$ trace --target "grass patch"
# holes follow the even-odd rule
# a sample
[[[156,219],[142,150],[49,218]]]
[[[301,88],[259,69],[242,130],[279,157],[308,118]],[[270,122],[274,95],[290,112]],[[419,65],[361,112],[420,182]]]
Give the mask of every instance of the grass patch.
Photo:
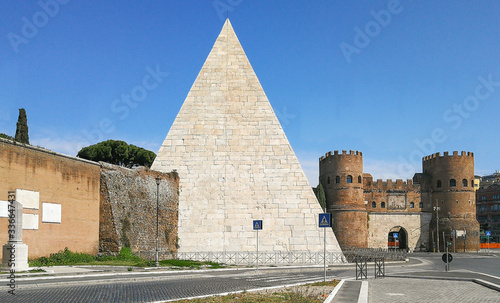
[[[324,298],[321,299],[299,293],[287,292],[276,292],[274,293],[266,294],[250,293],[246,293],[234,294],[222,297],[218,296],[196,299],[189,300],[188,302],[193,303],[231,303],[235,302],[248,303],[280,303],[284,302],[303,303],[320,303],[324,301]],[[177,302],[187,302],[184,300],[174,301]]]
[[[340,281],[334,280],[335,281],[320,282],[287,288],[280,290],[272,290],[260,292],[246,292],[224,296],[216,296],[189,300],[190,303],[230,303],[234,302],[249,303],[259,302],[282,303],[286,302],[297,303],[318,303],[323,302],[330,293],[339,282]],[[186,300],[178,300],[177,303],[186,302]]]
[[[42,257],[29,261],[29,265],[32,267],[67,265],[102,265],[117,266],[140,267],[155,267],[155,261],[146,260],[136,255],[127,247],[123,247],[118,255],[114,256],[99,256],[83,253],[72,252],[67,248],[56,253],[52,253],[49,257]],[[221,264],[210,262],[203,262],[184,260],[160,260],[160,266],[167,267],[195,269],[206,268],[223,268]]]

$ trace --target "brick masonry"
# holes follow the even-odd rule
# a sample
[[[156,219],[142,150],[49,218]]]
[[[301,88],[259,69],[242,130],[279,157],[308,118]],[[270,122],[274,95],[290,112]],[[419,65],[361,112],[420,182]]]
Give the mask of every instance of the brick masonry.
[[[100,194],[100,236],[99,249],[101,253],[116,254],[124,246],[130,246],[133,252],[142,257],[149,259],[155,259],[156,239],[156,216],[157,190],[159,190],[158,201],[159,226],[158,230],[159,250],[160,259],[166,259],[175,257],[177,252],[178,198],[179,179],[176,172],[162,173],[142,167],[135,169],[129,169],[101,162]],[[159,188],[157,188],[156,177],[161,177]]]
[[[412,250],[432,250],[436,248],[434,242],[437,238],[436,217],[432,207],[439,206],[439,236],[440,250],[444,249],[444,243],[449,240],[452,230],[466,230],[466,239],[455,239],[456,249],[474,251],[479,248],[479,225],[476,219],[476,210],[474,188],[474,154],[470,152],[436,153],[423,158],[423,172],[415,174],[414,178],[406,181],[400,180],[374,180],[370,174],[363,172],[362,152],[332,151],[320,158],[320,181],[325,191],[328,209],[335,219],[334,228],[342,248],[355,247],[388,248],[388,232],[395,232],[399,228],[403,229],[408,241],[408,248]],[[445,233],[445,240],[441,232]]]
[[[31,214],[33,218],[37,218],[38,229],[30,230],[23,230],[23,242],[28,245],[30,259],[51,254],[62,250],[66,247],[73,251],[92,253],[97,253],[99,242],[99,165],[93,162],[56,153],[44,149],[0,139],[0,200],[6,201],[9,190],[22,189],[39,193],[38,209],[23,209],[23,214]],[[42,204],[47,202],[61,205],[61,223],[46,223],[42,221],[43,213]],[[3,245],[8,239],[8,218],[0,218],[0,241]]]

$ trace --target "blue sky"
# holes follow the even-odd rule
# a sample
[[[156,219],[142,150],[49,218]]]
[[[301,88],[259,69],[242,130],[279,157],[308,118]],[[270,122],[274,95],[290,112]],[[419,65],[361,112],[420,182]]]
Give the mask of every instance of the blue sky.
[[[14,135],[19,107],[27,110],[31,143],[73,156],[82,147],[108,139],[122,140],[157,152],[220,31],[227,11],[243,47],[312,185],[317,185],[318,157],[331,150],[361,150],[364,157],[364,170],[376,178],[411,178],[414,172],[421,172],[421,157],[436,152],[462,150],[475,152],[476,174],[483,175],[500,169],[499,145],[500,81],[500,2],[491,0],[477,1],[285,1],[253,0],[113,1],[44,0],[38,1],[4,1],[0,11],[0,132]],[[128,102],[121,96],[135,93],[141,102]],[[156,74],[148,79],[148,89],[143,89],[145,76]]]

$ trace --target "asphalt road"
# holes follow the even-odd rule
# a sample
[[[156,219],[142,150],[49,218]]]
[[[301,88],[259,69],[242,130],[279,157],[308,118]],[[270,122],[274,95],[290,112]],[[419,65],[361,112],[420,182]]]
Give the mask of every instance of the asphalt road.
[[[291,269],[285,271],[281,269],[256,270],[238,270],[228,271],[224,270],[205,272],[184,272],[125,274],[119,276],[113,275],[89,275],[80,277],[48,279],[44,278],[24,280],[19,281],[15,296],[8,294],[6,290],[0,293],[0,302],[136,302],[150,302],[230,292],[317,281],[321,281],[324,277],[322,268],[307,269]],[[329,277],[333,276],[333,271],[329,270]]]
[[[21,278],[16,280],[17,287],[15,296],[8,294],[6,286],[0,288],[0,302],[153,302],[247,290],[303,283],[323,280],[323,267],[314,268],[273,268],[256,270],[252,269],[202,271],[154,272],[125,272],[109,274],[96,274],[78,275],[71,277],[55,277]],[[453,254],[454,258],[451,266],[451,270],[465,270],[484,273],[496,276],[500,276],[500,253],[494,254]],[[386,263],[386,274],[394,274],[412,272],[444,270],[444,264],[441,259],[442,254],[432,253],[416,253],[411,255],[410,263]],[[333,267],[328,270],[328,278],[333,279],[351,278],[355,277],[355,267]],[[373,265],[368,266],[368,278],[373,277],[374,273]]]

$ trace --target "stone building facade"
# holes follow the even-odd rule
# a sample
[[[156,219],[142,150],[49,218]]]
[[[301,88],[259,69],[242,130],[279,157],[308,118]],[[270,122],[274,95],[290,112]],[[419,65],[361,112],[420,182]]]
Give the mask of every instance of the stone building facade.
[[[324,230],[319,228],[318,215],[322,210],[311,188],[296,156],[248,59],[228,19],[227,20],[183,104],[158,153],[151,168],[160,171],[177,169],[180,179],[179,214],[179,252],[187,258],[211,258],[215,260],[228,260],[236,256],[244,256],[247,260],[256,260],[252,254],[257,248],[256,232],[253,228],[253,220],[263,220],[263,227],[259,234],[259,261],[283,262],[283,255],[290,262],[320,262],[312,254],[322,253],[324,244]],[[327,229],[327,250],[335,254],[339,261],[342,253],[332,230]]]
[[[356,247],[363,248],[390,248],[396,245],[400,248],[427,251],[438,249],[443,251],[445,243],[450,241],[452,235],[460,235],[465,241],[455,239],[454,248],[472,250],[478,249],[479,239],[479,225],[475,217],[474,164],[474,153],[437,153],[423,158],[423,172],[415,174],[413,178],[406,181],[400,180],[374,181],[371,175],[363,172],[362,152],[356,151],[330,152],[320,158],[320,182],[324,188],[327,202],[327,210],[333,214],[334,221],[333,228],[342,248]],[[395,233],[398,237],[396,242]]]

